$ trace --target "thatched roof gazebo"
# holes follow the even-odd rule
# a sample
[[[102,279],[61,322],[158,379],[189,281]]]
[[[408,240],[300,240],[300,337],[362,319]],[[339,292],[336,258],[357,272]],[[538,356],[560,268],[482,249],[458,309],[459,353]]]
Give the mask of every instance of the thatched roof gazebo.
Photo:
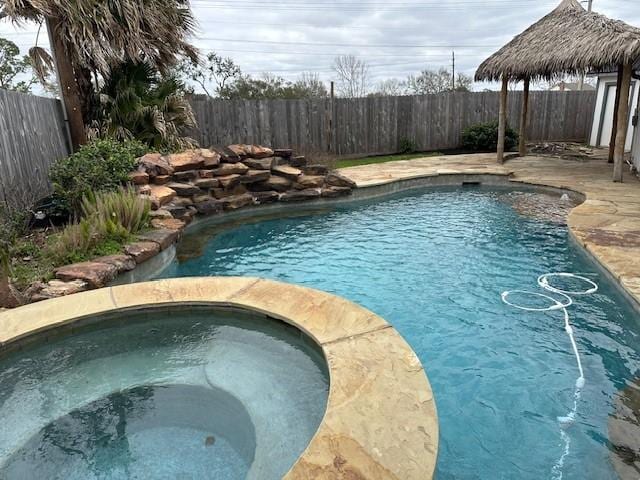
[[[640,59],[640,29],[594,12],[587,12],[577,0],[563,0],[557,8],[519,35],[482,63],[476,72],[475,81],[502,81],[499,129],[498,160],[501,164],[504,160],[504,138],[506,126],[506,107],[509,82],[524,81],[523,107],[520,122],[520,155],[526,155],[525,146],[530,82],[537,80],[552,80],[568,74],[584,74],[588,72],[618,69],[618,83],[614,121],[614,131],[610,149],[611,156],[614,161],[614,181],[622,181],[624,149],[628,127],[629,107],[629,92],[634,63]]]

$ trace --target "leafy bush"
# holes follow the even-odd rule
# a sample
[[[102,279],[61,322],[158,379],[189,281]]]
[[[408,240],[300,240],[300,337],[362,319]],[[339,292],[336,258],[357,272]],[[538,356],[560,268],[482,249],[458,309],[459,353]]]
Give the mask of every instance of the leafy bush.
[[[399,144],[399,153],[404,154],[408,154],[413,153],[417,151],[417,145],[411,139],[407,138],[401,138]]]
[[[488,122],[474,125],[464,130],[462,139],[464,148],[473,151],[496,151],[498,139],[498,122]],[[505,150],[509,150],[515,147],[518,142],[518,135],[514,130],[507,126],[505,136]]]
[[[148,149],[145,145],[137,141],[126,141],[122,142],[110,139],[100,139],[83,146],[78,152],[66,158],[57,161],[51,168],[50,177],[54,187],[55,196],[61,206],[67,209],[68,213],[79,214],[83,197],[99,192],[115,190],[128,180],[128,174],[134,167],[136,158],[145,154]]]
[[[117,191],[100,193],[83,197],[82,205],[83,218],[77,223],[69,225],[57,235],[51,246],[51,255],[57,265],[82,261],[95,256],[105,255],[119,252],[122,245],[147,226],[149,219],[150,205],[149,201],[137,195],[134,190],[120,187]]]

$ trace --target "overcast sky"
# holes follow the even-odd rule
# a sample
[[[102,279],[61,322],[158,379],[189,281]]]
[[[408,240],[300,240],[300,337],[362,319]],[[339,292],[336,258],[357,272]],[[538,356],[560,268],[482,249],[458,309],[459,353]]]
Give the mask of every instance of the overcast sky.
[[[373,83],[392,77],[404,78],[423,69],[451,68],[453,50],[456,57],[456,70],[472,76],[479,63],[518,33],[553,9],[561,0],[242,0],[191,0],[192,7],[199,24],[198,31],[191,41],[204,52],[214,51],[234,59],[244,72],[256,75],[268,71],[294,81],[303,71],[318,72],[326,82],[333,78],[331,65],[335,56],[341,54],[353,54],[369,62]],[[593,0],[593,10],[640,27],[639,0]],[[15,42],[24,53],[35,42],[37,26],[32,24],[19,29],[5,20],[0,23],[0,35]],[[40,45],[48,46],[46,34],[40,34]],[[486,86],[476,85],[475,90]]]

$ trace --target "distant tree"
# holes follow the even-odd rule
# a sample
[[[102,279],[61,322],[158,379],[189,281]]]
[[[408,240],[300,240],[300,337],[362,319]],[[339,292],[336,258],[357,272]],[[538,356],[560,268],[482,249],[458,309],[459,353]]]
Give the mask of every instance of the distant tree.
[[[198,84],[207,96],[211,97],[220,96],[220,92],[225,89],[228,84],[242,77],[242,73],[240,68],[230,57],[222,57],[214,52],[210,52],[204,59],[199,62],[194,62],[192,59],[186,58],[178,64],[176,71],[183,77]]]
[[[391,78],[382,81],[378,84],[374,92],[369,95],[374,96],[400,96],[408,94],[408,87],[407,82],[396,78]]]
[[[409,76],[407,82],[409,91],[414,94],[432,94],[453,91],[452,82],[452,73],[445,69],[441,69],[437,71],[427,70],[422,71],[418,76]],[[456,78],[456,84],[455,91],[469,91],[473,81],[470,77],[464,74],[459,74]]]
[[[242,76],[230,83],[220,90],[220,97],[227,99],[281,99],[314,98],[323,97],[327,96],[326,88],[317,75],[313,74],[304,74],[297,82],[290,82],[281,77],[269,73],[265,73],[259,78],[254,78],[249,75]]]
[[[344,55],[335,58],[334,62],[333,69],[337,76],[337,90],[339,95],[343,97],[352,98],[362,97],[366,95],[369,88],[369,67],[366,62],[352,55]]]
[[[319,74],[310,72],[304,72],[301,76],[292,86],[296,98],[324,98],[328,96],[328,92],[324,83],[320,78]]]
[[[15,43],[7,39],[0,37],[0,88],[8,90],[23,92],[29,92],[32,86],[37,80],[33,74],[30,60],[28,56],[21,56],[20,51]],[[23,80],[19,80],[22,76]]]
[[[455,91],[462,92],[470,92],[473,85],[473,78],[465,74],[461,73],[457,75],[456,80],[455,86]]]

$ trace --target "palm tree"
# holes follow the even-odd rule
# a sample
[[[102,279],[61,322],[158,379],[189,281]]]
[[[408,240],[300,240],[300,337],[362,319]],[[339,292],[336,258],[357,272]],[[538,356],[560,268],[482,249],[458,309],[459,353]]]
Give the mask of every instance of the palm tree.
[[[129,61],[147,63],[162,72],[167,70],[183,55],[197,61],[197,51],[187,42],[187,38],[194,32],[195,22],[187,0],[114,0],[106,1],[84,0],[0,0],[0,18],[7,17],[17,23],[28,21],[46,25],[49,32],[62,95],[70,124],[72,140],[76,147],[85,142],[85,120],[94,106],[94,93],[98,88],[99,76],[105,77],[113,67]],[[43,49],[32,49],[35,65],[45,65],[52,60],[46,57]]]
[[[111,71],[99,92],[100,105],[95,111],[92,134],[120,139],[136,139],[158,150],[181,148],[192,146],[195,142],[191,139],[184,136],[187,131],[196,125],[194,114],[189,103],[183,95],[184,85],[172,75],[161,76],[147,63],[126,62]]]

